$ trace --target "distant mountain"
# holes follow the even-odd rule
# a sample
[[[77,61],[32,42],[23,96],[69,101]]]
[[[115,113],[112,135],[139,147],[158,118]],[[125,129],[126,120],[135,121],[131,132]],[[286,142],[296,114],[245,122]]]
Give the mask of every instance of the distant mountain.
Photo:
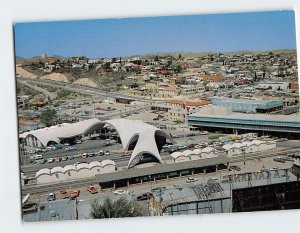
[[[16,60],[20,60],[19,61],[23,60],[27,60],[28,59],[18,56],[16,56]]]

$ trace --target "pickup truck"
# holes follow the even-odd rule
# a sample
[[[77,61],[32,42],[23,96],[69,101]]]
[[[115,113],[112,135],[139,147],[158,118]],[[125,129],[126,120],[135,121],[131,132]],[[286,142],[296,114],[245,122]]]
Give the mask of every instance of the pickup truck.
[[[98,191],[96,187],[94,186],[90,186],[86,189],[92,194],[94,194],[98,193]]]
[[[36,212],[37,210],[37,204],[35,203],[27,203],[29,204],[25,204],[22,206],[22,210],[23,214],[27,214]]]

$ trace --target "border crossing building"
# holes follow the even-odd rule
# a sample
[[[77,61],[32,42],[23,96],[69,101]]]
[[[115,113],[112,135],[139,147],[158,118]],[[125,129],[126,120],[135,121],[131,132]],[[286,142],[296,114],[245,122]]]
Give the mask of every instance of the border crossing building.
[[[207,107],[201,109],[196,113],[192,114],[188,116],[188,125],[204,130],[223,130],[228,133],[236,133],[257,132],[263,134],[273,134],[292,138],[296,138],[296,139],[300,137],[300,115],[276,115],[260,114],[256,114],[234,113],[231,108],[217,107]]]
[[[218,106],[231,108],[233,112],[252,113],[264,113],[282,109],[284,105],[284,101],[280,99],[276,100],[258,100],[242,99],[238,99],[222,97],[211,97],[211,102],[214,106]]]

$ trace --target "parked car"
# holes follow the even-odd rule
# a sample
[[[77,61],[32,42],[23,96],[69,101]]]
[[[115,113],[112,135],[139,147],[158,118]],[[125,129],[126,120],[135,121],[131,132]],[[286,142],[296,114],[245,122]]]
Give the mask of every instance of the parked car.
[[[277,157],[273,159],[273,161],[283,163],[287,162],[286,161],[284,158],[280,157]]]
[[[83,158],[87,158],[88,157],[88,153],[83,153],[81,157]]]
[[[56,144],[53,146],[57,149],[62,149],[62,145],[60,144]]]
[[[190,177],[186,179],[186,182],[189,183],[198,181],[198,179],[193,177]]]
[[[90,186],[86,189],[92,194],[98,193],[98,191],[96,187],[94,186]]]
[[[67,157],[69,160],[73,160],[74,158],[74,156],[70,155],[71,156],[67,156]]]
[[[62,156],[62,161],[67,161],[68,160],[68,156],[64,156],[63,158]]]
[[[80,190],[75,190],[73,191],[72,191],[71,195],[70,195],[72,199],[77,198],[79,196],[80,192]]]
[[[137,196],[137,200],[139,201],[148,200],[149,196],[150,193],[144,193],[144,194]]]
[[[49,193],[47,199],[49,201],[54,201],[56,198],[55,193]]]
[[[55,163],[56,161],[57,163],[61,161],[63,159],[60,157],[56,157],[55,159]]]
[[[53,163],[54,162],[54,158],[48,158],[48,162],[51,163]]]
[[[109,151],[105,151],[104,153],[106,156],[110,155],[110,152]]]
[[[120,190],[116,190],[115,189],[114,194],[118,195],[121,194],[129,194],[129,191],[118,189]]]
[[[92,152],[88,153],[87,152],[87,157],[93,157],[95,154]]]
[[[104,151],[102,150],[101,150],[97,153],[99,156],[103,156],[104,155]]]
[[[65,151],[72,151],[79,150],[75,147],[71,147],[73,146],[65,148]]]
[[[179,144],[178,149],[186,149],[187,147],[187,145],[180,145]]]
[[[45,150],[52,151],[56,150],[58,149],[54,146],[49,146],[45,148],[47,149]]]
[[[60,192],[60,196],[62,199],[69,198],[70,197],[69,193],[65,190],[60,190],[59,194]]]
[[[239,166],[235,165],[231,165],[230,167],[229,165],[229,170],[230,170],[233,171],[231,170],[241,171],[241,168]]]
[[[39,165],[40,164],[44,164],[48,161],[45,159],[41,159],[37,161]]]

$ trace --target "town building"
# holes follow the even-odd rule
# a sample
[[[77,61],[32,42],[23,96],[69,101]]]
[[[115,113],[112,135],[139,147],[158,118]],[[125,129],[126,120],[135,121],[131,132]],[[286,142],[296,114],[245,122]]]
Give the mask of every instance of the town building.
[[[190,101],[175,99],[173,99],[166,102],[167,106],[171,108],[168,111],[168,119],[172,121],[185,122],[186,120],[187,115],[191,114],[198,111],[200,108],[206,105],[210,104],[210,102],[206,100],[194,101]]]
[[[231,110],[235,112],[252,113],[264,113],[282,109],[284,105],[284,101],[280,99],[274,100],[261,100],[243,99],[239,99],[222,97],[218,97],[214,96],[215,97],[211,97],[211,103],[215,106],[227,107],[233,109]]]
[[[251,132],[258,132],[261,134],[271,134],[294,138],[299,138],[300,132],[300,126],[299,115],[280,115],[258,114],[234,113],[230,108],[218,107],[203,107],[199,111],[188,116],[188,124],[203,130],[223,130],[226,132],[240,133]]]

